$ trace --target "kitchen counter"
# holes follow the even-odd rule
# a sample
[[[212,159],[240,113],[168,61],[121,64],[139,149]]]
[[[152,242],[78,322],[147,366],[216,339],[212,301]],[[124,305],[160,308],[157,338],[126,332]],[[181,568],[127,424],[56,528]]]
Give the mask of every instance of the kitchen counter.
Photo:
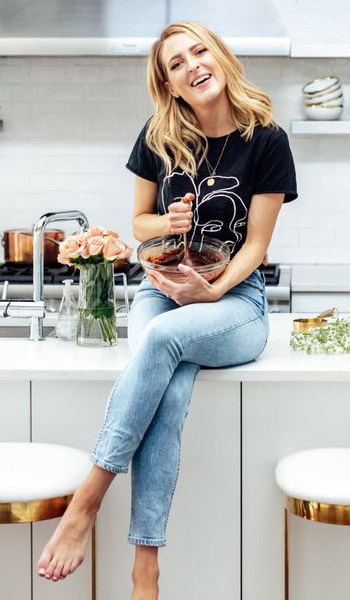
[[[109,381],[114,380],[126,366],[130,358],[130,353],[126,339],[120,339],[117,346],[110,348],[80,348],[72,342],[67,342],[50,337],[40,342],[32,342],[28,339],[8,338],[0,338],[0,380],[82,380]],[[247,364],[229,368],[210,369],[202,368],[198,376],[199,381],[323,381],[350,381],[350,355],[307,355],[303,352],[295,352],[289,347],[290,334],[292,327],[292,319],[301,316],[296,314],[271,314],[270,316],[270,334],[268,343],[263,353],[257,360]]]

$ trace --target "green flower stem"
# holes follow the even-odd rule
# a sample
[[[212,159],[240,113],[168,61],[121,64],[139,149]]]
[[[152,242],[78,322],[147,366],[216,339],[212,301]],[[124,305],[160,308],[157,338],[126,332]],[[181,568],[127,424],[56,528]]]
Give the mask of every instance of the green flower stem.
[[[116,342],[117,337],[116,332],[116,320],[114,298],[114,275],[112,263],[104,261],[93,262],[78,265],[81,270],[79,302],[79,315],[77,331],[77,339],[78,343],[90,338],[93,334],[93,326],[97,326],[100,333],[100,337],[102,341],[110,345]]]

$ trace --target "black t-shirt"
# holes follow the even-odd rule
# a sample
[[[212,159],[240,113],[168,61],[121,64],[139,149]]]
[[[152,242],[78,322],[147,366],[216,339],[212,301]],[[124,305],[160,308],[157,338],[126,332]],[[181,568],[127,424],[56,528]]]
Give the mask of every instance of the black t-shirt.
[[[169,204],[180,199],[188,192],[195,194],[195,199],[192,203],[192,209],[194,214],[192,231],[187,234],[189,243],[193,236],[208,235],[226,242],[231,250],[231,258],[240,249],[246,239],[248,214],[251,198],[254,194],[277,193],[285,193],[284,203],[297,199],[295,169],[287,135],[282,128],[256,126],[251,140],[246,142],[237,130],[231,133],[214,177],[215,183],[211,186],[207,185],[210,175],[205,160],[201,165],[195,178],[178,167],[167,177],[163,162],[160,157],[148,148],[145,141],[147,122],[137,139],[126,166],[132,172],[145,179],[157,183],[157,214],[166,214]],[[222,151],[227,135],[215,138],[208,137],[209,148],[207,157],[210,164],[214,168]]]

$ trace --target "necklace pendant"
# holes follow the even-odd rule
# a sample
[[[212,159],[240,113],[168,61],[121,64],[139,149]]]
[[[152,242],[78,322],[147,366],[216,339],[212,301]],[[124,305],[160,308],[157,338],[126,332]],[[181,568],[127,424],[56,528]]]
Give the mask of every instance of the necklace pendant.
[[[209,186],[213,186],[215,182],[214,178],[212,177],[210,177],[207,181],[207,185]]]

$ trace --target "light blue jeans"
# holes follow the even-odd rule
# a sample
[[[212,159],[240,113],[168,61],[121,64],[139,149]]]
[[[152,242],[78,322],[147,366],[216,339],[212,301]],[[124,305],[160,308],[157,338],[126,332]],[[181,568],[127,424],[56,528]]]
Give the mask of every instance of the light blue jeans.
[[[268,317],[264,282],[259,271],[255,270],[247,279],[227,292],[224,296],[214,303],[193,303],[181,307],[150,284],[145,275],[137,291],[130,311],[128,335],[132,356],[130,363],[112,389],[107,406],[104,424],[92,456],[92,463],[114,473],[126,473],[132,460],[132,500],[130,529],[128,539],[130,543],[139,545],[162,546],[166,545],[165,532],[179,469],[182,431],[196,375],[201,367],[229,367],[252,361],[264,350],[268,335]]]

